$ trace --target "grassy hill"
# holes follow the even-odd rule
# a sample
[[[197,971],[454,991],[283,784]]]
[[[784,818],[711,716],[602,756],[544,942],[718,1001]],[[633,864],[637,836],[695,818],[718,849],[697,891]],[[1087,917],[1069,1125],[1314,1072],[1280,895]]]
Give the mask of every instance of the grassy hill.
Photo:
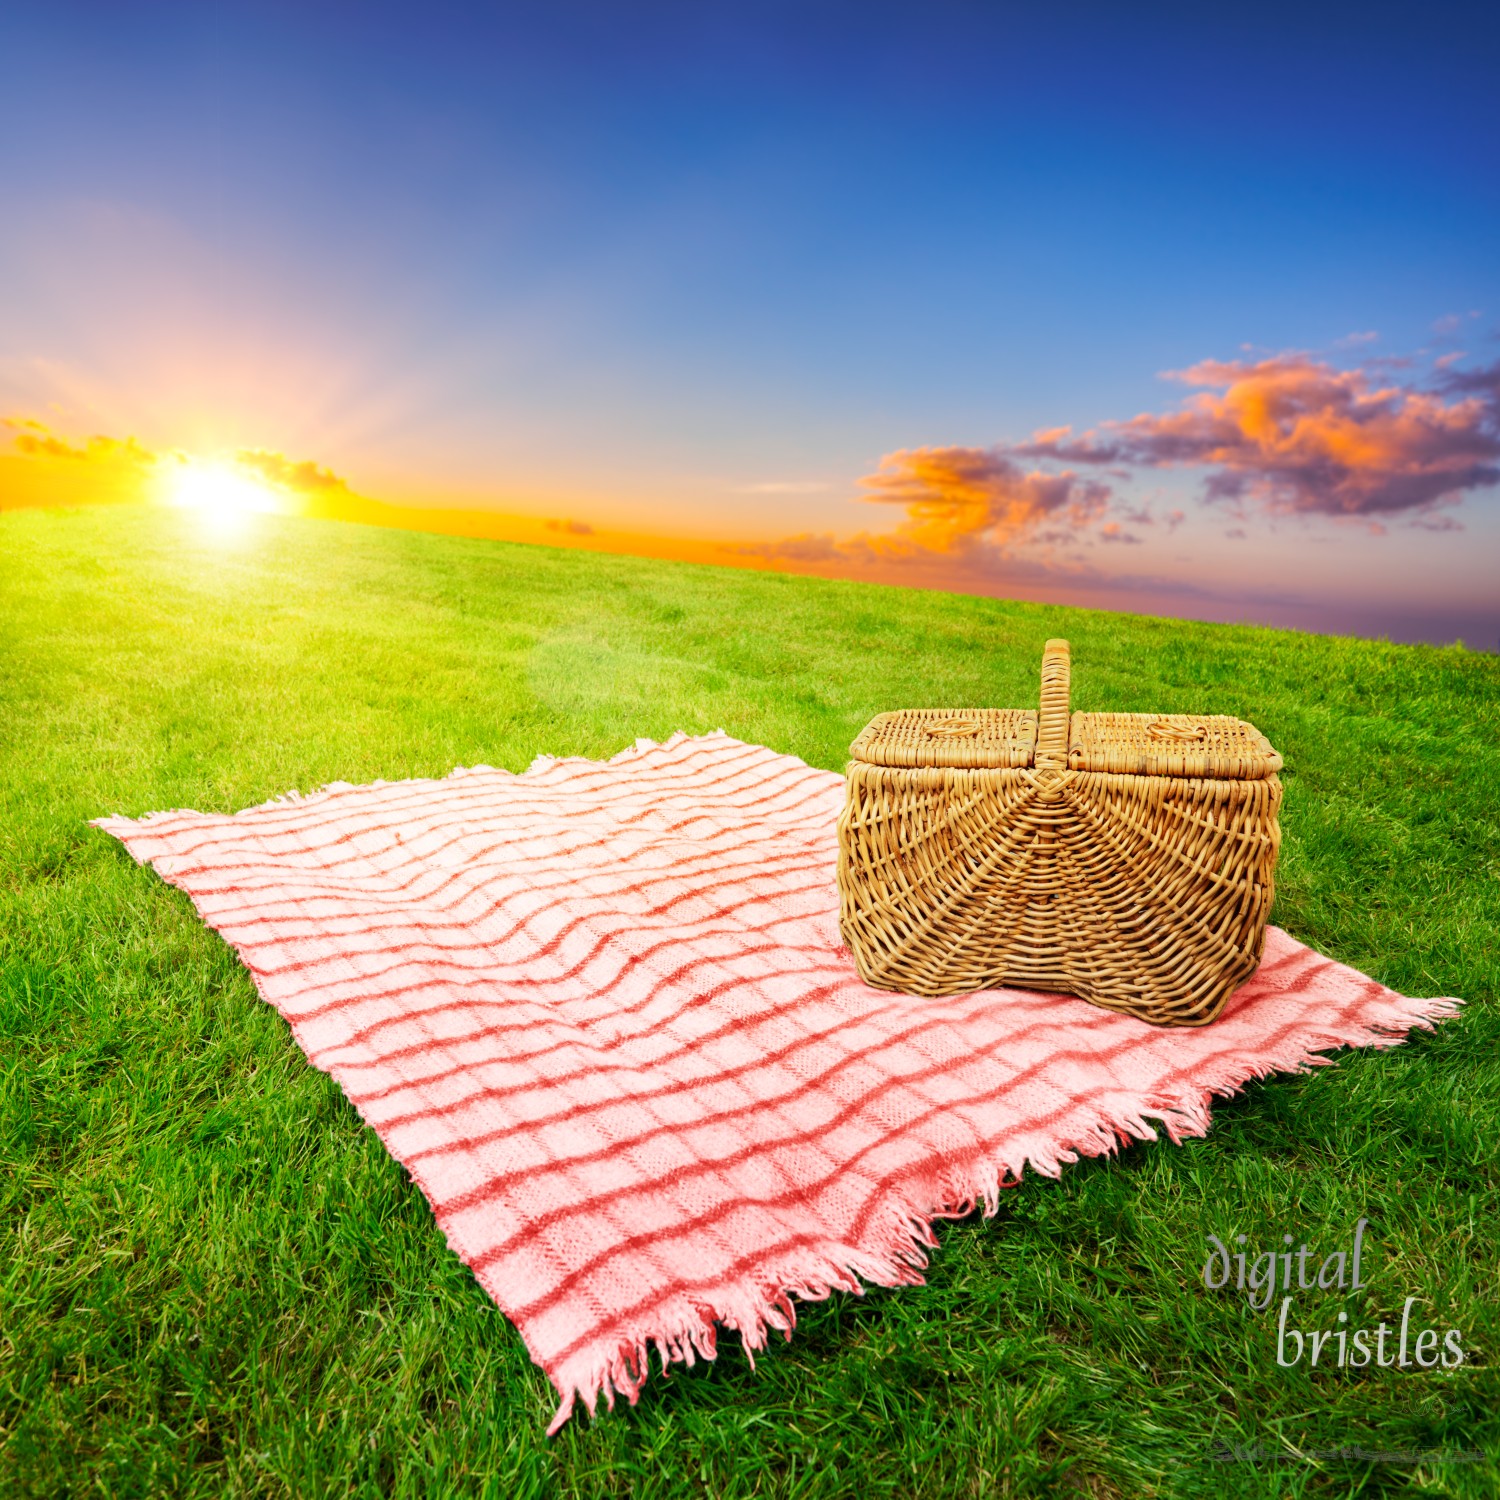
[[[1500,1242],[1500,957],[1500,661],[1492,655],[1162,620],[269,517],[237,545],[207,541],[182,513],[123,507],[0,515],[0,1494],[542,1495],[547,1494],[1026,1495],[1493,1494],[1500,1490],[1495,1246]],[[1337,1067],[1269,1079],[1221,1106],[1208,1140],[1139,1146],[1008,1193],[998,1217],[949,1226],[925,1287],[803,1306],[796,1338],[749,1366],[731,1337],[715,1366],[651,1377],[639,1407],[543,1437],[552,1392],[513,1331],[446,1246],[424,1201],[188,904],[85,820],[183,806],[224,812],[329,781],[434,776],[476,761],[521,770],[537,753],[608,755],[636,738],[719,728],[834,769],[873,712],[902,705],[1034,705],[1042,641],[1057,633],[1073,642],[1075,707],[1236,713],[1262,727],[1288,760],[1276,920],[1306,941],[1408,993],[1465,996],[1465,1016],[1392,1052],[1345,1054]],[[1201,1285],[1207,1233],[1341,1246],[1360,1215],[1370,1218],[1372,1287],[1348,1303],[1351,1325],[1393,1318],[1416,1295],[1430,1325],[1460,1328],[1471,1362],[1451,1372],[1277,1369],[1274,1322]],[[1482,1461],[1414,1464],[1273,1456],[1349,1445],[1375,1450],[1486,1450]],[[1218,1443],[1263,1445],[1260,1462],[1215,1462]]]

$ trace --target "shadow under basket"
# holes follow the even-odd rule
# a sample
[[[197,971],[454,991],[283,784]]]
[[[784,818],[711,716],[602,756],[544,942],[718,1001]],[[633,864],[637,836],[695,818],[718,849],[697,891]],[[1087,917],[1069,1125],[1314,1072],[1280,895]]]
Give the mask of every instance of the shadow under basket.
[[[1003,986],[1066,993],[1158,1025],[1193,1026],[1212,1022],[1261,959],[1278,849],[1282,758],[1254,726],[1226,716],[1070,713],[1069,643],[1051,639],[1044,651],[1040,710],[913,710],[878,715],[853,743],[838,838],[841,931],[867,984],[931,998]]]

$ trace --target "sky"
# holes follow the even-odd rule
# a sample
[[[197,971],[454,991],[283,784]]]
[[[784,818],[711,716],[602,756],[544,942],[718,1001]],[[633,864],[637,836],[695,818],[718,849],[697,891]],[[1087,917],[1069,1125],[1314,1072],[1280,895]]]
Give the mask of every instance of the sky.
[[[1500,647],[1500,23],[1488,7],[797,3],[78,5],[7,5],[0,88],[0,506],[140,498],[291,509],[397,524],[1196,618],[1241,619],[1343,633]]]

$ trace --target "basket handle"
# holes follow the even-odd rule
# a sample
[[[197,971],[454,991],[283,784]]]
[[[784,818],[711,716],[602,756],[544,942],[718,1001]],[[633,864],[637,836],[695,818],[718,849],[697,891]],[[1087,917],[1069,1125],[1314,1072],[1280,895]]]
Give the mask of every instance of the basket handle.
[[[1046,642],[1041,672],[1040,710],[1035,758],[1035,768],[1053,767],[1059,770],[1066,770],[1069,746],[1070,714],[1070,650],[1068,641],[1054,637]]]

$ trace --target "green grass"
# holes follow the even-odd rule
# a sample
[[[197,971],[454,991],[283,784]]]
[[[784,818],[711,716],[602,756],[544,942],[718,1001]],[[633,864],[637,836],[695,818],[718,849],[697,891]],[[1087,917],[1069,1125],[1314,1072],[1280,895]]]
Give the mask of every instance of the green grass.
[[[1495,1371],[1500,958],[1500,660],[1476,653],[1157,620],[310,522],[269,521],[240,549],[211,546],[172,512],[105,509],[0,515],[0,1494],[511,1495],[1348,1495],[1500,1493],[1500,1382]],[[639,1407],[542,1435],[555,1402],[516,1334],[445,1245],[425,1201],[181,897],[85,820],[183,805],[222,812],[330,781],[439,775],[474,761],[521,769],[539,752],[605,756],[636,738],[719,728],[834,769],[872,712],[912,704],[1033,704],[1043,639],[1072,639],[1076,707],[1231,712],[1261,725],[1288,760],[1277,920],[1306,941],[1408,993],[1465,996],[1465,1015],[1392,1051],[1345,1053],[1336,1067],[1266,1080],[1221,1106],[1205,1141],[1141,1145],[1010,1192],[998,1216],[945,1227],[926,1287],[804,1306],[796,1336],[749,1363],[728,1336],[715,1366],[652,1374]],[[1273,1245],[1285,1231],[1333,1250],[1363,1214],[1372,1221],[1366,1292],[1308,1299],[1305,1326],[1374,1324],[1419,1294],[1427,1323],[1461,1329],[1471,1361],[1456,1371],[1278,1369],[1273,1319],[1200,1284],[1208,1232]],[[1483,1462],[1401,1464],[1275,1456],[1347,1445],[1376,1450],[1484,1450]],[[1215,1463],[1218,1443],[1263,1445],[1263,1462]]]

